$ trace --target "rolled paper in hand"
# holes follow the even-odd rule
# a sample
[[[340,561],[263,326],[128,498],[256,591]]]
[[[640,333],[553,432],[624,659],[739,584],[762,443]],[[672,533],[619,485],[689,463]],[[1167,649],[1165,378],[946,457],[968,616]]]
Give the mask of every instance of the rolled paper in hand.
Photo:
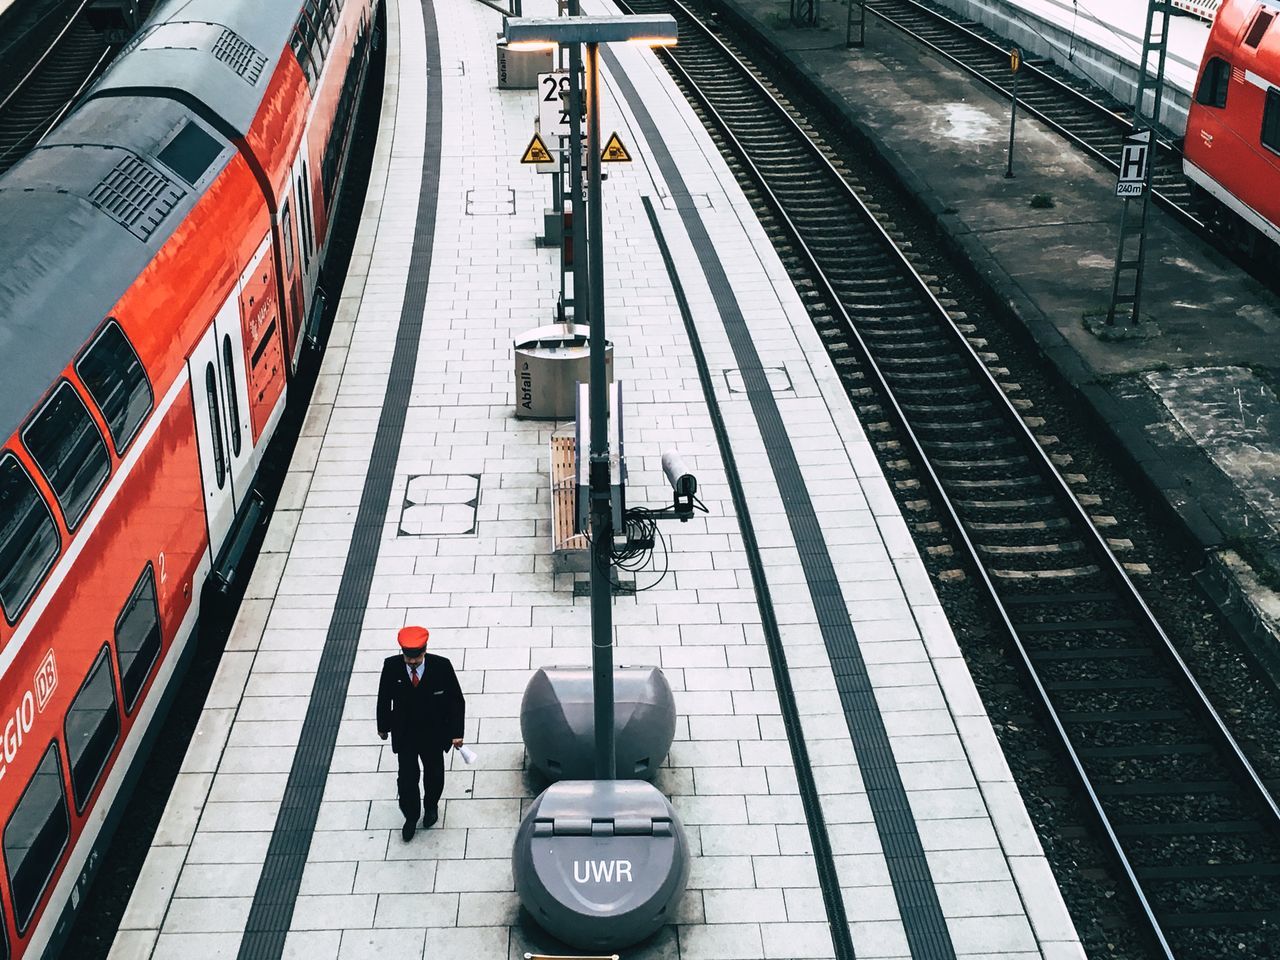
[[[474,751],[465,746],[460,746],[458,751],[464,762],[469,765],[473,764],[476,760],[477,756]]]

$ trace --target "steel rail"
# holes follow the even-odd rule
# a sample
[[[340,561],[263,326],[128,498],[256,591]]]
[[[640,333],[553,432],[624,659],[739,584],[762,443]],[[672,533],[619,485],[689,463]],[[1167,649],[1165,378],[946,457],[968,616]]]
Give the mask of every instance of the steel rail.
[[[870,373],[965,548],[1027,676],[1116,859],[1154,939],[1169,960],[1174,957],[1163,930],[1070,737],[1053,704],[1028,651],[957,510],[884,375],[835,288],[783,204],[713,103],[679,62],[679,47],[660,53],[701,104],[745,167],[791,238],[793,244]],[[1026,450],[1038,463],[1091,538],[1092,547],[1146,621],[1144,625],[1160,643],[1190,696],[1270,820],[1266,825],[1280,833],[1280,809],[1149,608],[1085,510],[994,377],[921,276],[871,212],[789,112],[746,65],[679,0],[657,0],[678,10],[746,76],[854,205],[945,328],[997,404],[1002,405]]]
[[[920,34],[882,9],[876,0],[868,0],[867,10],[949,61],[1008,99],[1012,97],[1010,90],[998,79]],[[1126,117],[1024,59],[1020,69],[1032,71],[1037,78],[1106,119],[1119,130],[1129,130],[1133,124]],[[1019,109],[1031,115],[1114,172],[1120,170],[1118,161],[1020,96]],[[1007,58],[1009,51],[980,34],[915,0],[894,0],[910,6],[968,40],[981,45],[992,53]],[[1209,232],[1209,226],[1190,209],[1171,196],[1152,186],[1152,197],[1186,225],[1197,231]],[[1157,146],[1176,163],[1180,161],[1181,153],[1168,138],[1157,135]]]
[[[35,73],[40,69],[59,46],[69,30],[75,25],[92,0],[82,0],[81,5],[62,28],[39,59],[26,73],[6,96],[0,102],[0,111],[4,110],[15,96],[20,92]]]
[[[61,121],[94,82],[104,65],[111,57],[112,52],[109,47],[103,53],[77,89],[59,108],[39,126],[35,127],[25,136],[14,143],[0,155],[0,163],[24,146],[34,135],[35,141],[31,147],[38,146],[43,140]]]

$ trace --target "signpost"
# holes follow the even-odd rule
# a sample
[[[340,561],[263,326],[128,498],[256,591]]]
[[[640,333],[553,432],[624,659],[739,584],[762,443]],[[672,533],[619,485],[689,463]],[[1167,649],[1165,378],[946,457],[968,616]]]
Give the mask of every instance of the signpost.
[[[1132,130],[1123,141],[1115,196],[1128,199],[1142,196],[1147,182],[1152,140],[1152,130]]]
[[[1022,62],[1019,48],[1014,48],[1009,51],[1010,68],[1013,74],[1012,99],[1010,127],[1007,168],[1004,177],[1009,178],[1014,177],[1013,168],[1013,159],[1016,117],[1018,98],[1018,79]]]

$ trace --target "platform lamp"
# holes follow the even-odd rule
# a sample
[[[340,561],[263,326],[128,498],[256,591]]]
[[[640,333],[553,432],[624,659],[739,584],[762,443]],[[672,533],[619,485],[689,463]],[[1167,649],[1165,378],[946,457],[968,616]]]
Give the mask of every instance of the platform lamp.
[[[679,34],[673,16],[665,15],[575,16],[556,18],[513,18],[506,20],[505,37],[509,49],[534,49],[578,44],[584,48],[585,110],[587,118],[588,192],[587,270],[590,335],[589,351],[590,481],[592,546],[590,576],[594,709],[595,773],[598,780],[611,780],[615,777],[613,665],[610,573],[612,540],[608,438],[608,407],[606,378],[601,181],[601,132],[599,44],[625,42],[648,46],[675,45]]]

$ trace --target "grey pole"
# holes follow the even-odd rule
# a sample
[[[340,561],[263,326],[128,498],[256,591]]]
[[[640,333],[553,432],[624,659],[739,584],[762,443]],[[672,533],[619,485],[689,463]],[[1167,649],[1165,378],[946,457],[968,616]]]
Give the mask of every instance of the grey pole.
[[[585,44],[585,78],[588,127],[587,137],[589,205],[588,241],[590,286],[590,373],[589,394],[590,430],[591,562],[590,576],[596,780],[615,779],[614,708],[610,567],[612,543],[608,438],[608,387],[606,383],[601,174],[600,163],[601,149],[599,49],[597,42]]]
[[[573,323],[590,323],[589,291],[591,287],[587,259],[586,218],[582,197],[582,92],[580,86],[582,55],[579,44],[569,44],[570,138],[570,188],[572,192],[571,208],[573,212],[571,235],[574,258],[572,270],[573,280]],[[580,0],[569,0],[568,15],[577,17],[580,12]]]

